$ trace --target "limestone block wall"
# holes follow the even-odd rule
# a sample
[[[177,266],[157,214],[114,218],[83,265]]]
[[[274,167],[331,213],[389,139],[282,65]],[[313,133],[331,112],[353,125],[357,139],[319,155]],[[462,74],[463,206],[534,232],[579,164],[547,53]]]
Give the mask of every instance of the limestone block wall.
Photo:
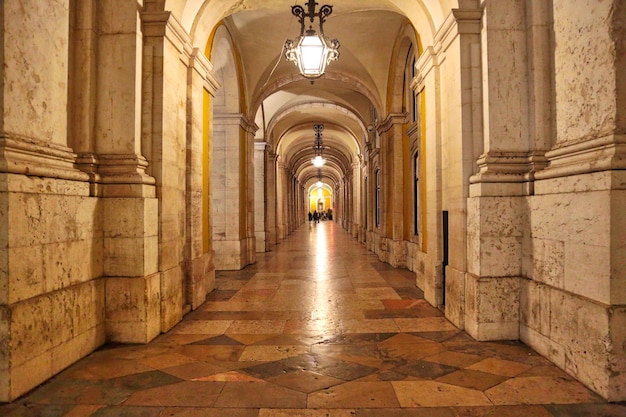
[[[183,46],[175,41],[176,35],[169,26],[163,46],[163,62],[162,135],[156,136],[157,141],[153,150],[159,157],[152,163],[158,167],[155,176],[157,180],[157,193],[159,197],[160,227],[159,231],[161,284],[161,331],[167,331],[182,319],[183,281],[184,277],[182,263],[184,258],[186,201],[186,139],[184,135],[186,120],[187,64],[179,58],[183,51]]]
[[[17,397],[39,383],[55,374],[103,344],[105,340],[104,282],[101,278],[103,270],[103,231],[101,226],[102,210],[98,200],[90,197],[88,184],[71,181],[37,178],[8,174],[0,174],[0,227],[3,231],[0,258],[0,313],[2,317],[0,329],[0,401],[7,401]]]
[[[0,9],[3,38],[0,53],[1,76],[0,123],[0,327],[0,401],[8,401],[17,397],[103,344],[105,339],[105,315],[104,304],[102,207],[97,199],[91,198],[87,175],[74,170],[73,163],[75,156],[67,145],[68,133],[67,125],[69,49],[69,0],[43,4],[31,1],[1,2]]]
[[[551,160],[547,170],[538,172],[534,196],[528,198],[528,222],[530,229],[524,239],[524,275],[530,279],[522,281],[520,307],[520,338],[610,401],[626,398],[626,293],[624,195],[625,184],[623,148],[626,119],[623,111],[626,94],[623,87],[626,71],[624,52],[626,14],[623,3],[609,0],[593,1],[581,0],[573,2],[554,1],[555,122],[556,128],[555,146],[545,155]]]
[[[616,400],[622,398],[626,384],[625,371],[626,311],[625,282],[622,270],[614,267],[622,262],[613,245],[616,239],[624,241],[624,219],[612,219],[611,215],[617,208],[616,203],[625,203],[623,190],[617,195],[607,187],[611,182],[612,173],[597,173],[588,175],[542,181],[537,184],[539,194],[529,199],[531,232],[524,242],[525,250],[524,275],[530,278],[522,281],[520,308],[520,338],[525,342],[605,397]]]

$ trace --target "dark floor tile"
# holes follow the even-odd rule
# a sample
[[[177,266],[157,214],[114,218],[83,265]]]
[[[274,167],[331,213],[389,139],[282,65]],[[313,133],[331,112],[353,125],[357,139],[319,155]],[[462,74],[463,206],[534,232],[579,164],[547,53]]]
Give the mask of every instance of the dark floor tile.
[[[517,406],[504,406],[482,407],[462,407],[454,408],[454,417],[552,417],[548,411],[543,406],[537,405],[521,405]],[[587,417],[599,417],[594,415],[590,415]]]
[[[442,343],[450,340],[454,338],[458,335],[460,331],[454,331],[432,332],[413,332],[408,334],[417,336],[434,341],[435,342]]]
[[[411,288],[395,288],[396,291],[399,296],[404,299],[411,299],[422,298],[424,295],[422,291],[415,287]]]
[[[626,403],[616,404],[608,404],[602,403],[600,404],[575,404],[557,405],[555,404],[545,405],[545,408],[555,417],[626,417]]]
[[[257,417],[259,413],[259,409],[250,408],[246,409],[226,408],[191,408],[193,409],[179,407],[181,408],[166,408],[159,417]]]
[[[33,404],[20,402],[20,403],[6,405],[0,408],[0,415],[4,417],[57,417],[62,416],[69,412],[73,407],[73,405],[47,405]]]
[[[461,369],[438,378],[437,381],[449,384],[483,391],[496,385],[508,379],[507,377],[469,370]]]
[[[435,363],[424,361],[418,361],[394,369],[394,371],[422,379],[435,379],[451,373],[457,370],[457,368],[451,366]]]
[[[450,408],[401,408],[403,409],[395,408],[386,408],[384,409],[357,409],[355,417],[455,417],[455,416]]]
[[[269,383],[261,382],[232,382],[226,384],[215,404],[215,407],[256,408],[306,408],[307,404],[307,394]]]
[[[225,382],[197,382],[185,381],[180,383],[159,387],[142,390],[135,393],[124,402],[124,405],[134,406],[155,407],[212,407],[224,387]]]
[[[206,298],[207,301],[229,301],[233,296],[237,294],[238,290],[214,290],[214,291],[208,294]]]
[[[347,381],[352,381],[369,375],[377,371],[377,368],[334,359],[321,356],[316,356],[316,361],[307,368],[307,370]]]
[[[89,404],[116,405],[120,404],[132,394],[132,389],[126,388],[107,380],[103,381],[97,380],[92,381],[53,379],[36,390],[26,397],[24,401],[40,404]]]
[[[255,365],[248,367],[242,368],[239,370],[249,375],[261,379],[266,379],[286,374],[303,369],[294,364],[288,360],[284,360],[280,361],[277,361]]]
[[[107,407],[99,409],[89,417],[159,417],[163,416],[163,408],[159,407],[144,407],[122,406],[115,406],[111,407]]]
[[[190,345],[197,345],[218,346],[240,346],[244,344],[231,338],[225,335],[221,335],[219,336],[213,337],[191,343]]]
[[[366,343],[375,343],[382,342],[398,334],[396,333],[366,333],[362,334],[355,333],[351,334],[346,334],[338,335],[330,339],[325,340],[322,344],[343,344]]]
[[[425,317],[422,315],[420,315],[420,311],[413,309],[397,309],[393,310],[365,310],[364,315],[365,319],[372,319],[395,318],[414,318]]]
[[[160,371],[156,371],[142,373],[120,377],[109,380],[110,383],[114,385],[119,386],[121,390],[127,390],[133,392],[139,390],[173,384],[177,383],[183,380],[170,374]]]

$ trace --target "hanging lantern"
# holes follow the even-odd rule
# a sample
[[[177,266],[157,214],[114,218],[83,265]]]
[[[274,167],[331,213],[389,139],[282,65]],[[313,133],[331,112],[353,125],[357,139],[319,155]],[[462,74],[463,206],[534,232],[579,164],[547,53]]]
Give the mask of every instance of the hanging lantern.
[[[339,57],[339,50],[340,42],[336,39],[329,40],[323,33],[323,24],[325,20],[332,12],[332,6],[324,5],[321,7],[319,12],[315,12],[315,7],[318,3],[313,0],[309,0],[307,4],[308,12],[300,5],[292,6],[292,14],[296,16],[301,25],[300,36],[294,40],[287,40],[284,46],[286,59],[295,63],[301,73],[304,77],[312,79],[317,78],[323,75],[329,62],[335,60]],[[319,17],[319,35],[312,26],[315,20],[315,17]],[[305,31],[305,18],[308,18],[310,22],[309,28]]]

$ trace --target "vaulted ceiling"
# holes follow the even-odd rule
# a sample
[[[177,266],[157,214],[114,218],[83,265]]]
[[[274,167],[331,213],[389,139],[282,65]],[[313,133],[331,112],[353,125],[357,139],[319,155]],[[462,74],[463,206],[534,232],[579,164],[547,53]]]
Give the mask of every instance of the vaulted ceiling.
[[[324,75],[312,82],[299,74],[296,66],[284,58],[283,47],[286,40],[297,38],[301,26],[291,11],[291,6],[298,4],[304,6],[307,0],[170,0],[169,5],[181,9],[183,25],[189,30],[198,45],[207,40],[216,26],[223,23],[231,36],[243,70],[242,82],[249,111],[260,129],[256,138],[266,141],[279,156],[280,160],[299,178],[301,184],[309,186],[316,181],[319,171],[312,164],[314,137],[313,124],[324,123],[323,141],[326,148],[323,155],[329,160],[322,170],[324,181],[332,188],[350,171],[353,163],[361,157],[369,126],[373,121],[373,108],[380,114],[390,110],[386,108],[391,83],[394,47],[402,36],[409,36],[414,44],[432,40],[434,28],[442,22],[441,11],[459,1],[449,0],[365,0],[318,1],[318,9],[324,4],[333,5],[333,11],[324,24],[325,36],[338,39],[341,43],[339,59],[330,63]]]

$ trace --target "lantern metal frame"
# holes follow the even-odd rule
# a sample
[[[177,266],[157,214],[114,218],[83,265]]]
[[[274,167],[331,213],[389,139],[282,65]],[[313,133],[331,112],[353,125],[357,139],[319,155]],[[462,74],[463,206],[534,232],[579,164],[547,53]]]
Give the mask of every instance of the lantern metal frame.
[[[284,53],[287,60],[295,63],[299,70],[300,74],[306,78],[313,79],[321,77],[325,72],[327,66],[330,62],[338,59],[340,43],[337,39],[330,39],[325,36],[323,30],[323,25],[327,17],[331,15],[334,7],[330,5],[325,5],[321,6],[319,12],[315,12],[315,7],[319,4],[314,0],[309,0],[306,4],[307,10],[302,6],[298,5],[292,6],[292,14],[297,17],[301,27],[299,36],[294,40],[288,39],[284,45]],[[313,27],[316,16],[319,20],[319,35]],[[305,20],[309,18],[309,27],[305,31]]]
[[[322,132],[324,129],[324,125],[320,123],[321,124],[315,124],[313,128],[315,133],[315,139],[314,144],[312,148],[315,154],[315,157],[311,159],[311,163],[318,168],[324,166],[327,161],[323,156],[323,151],[326,147],[323,144],[322,136]]]

